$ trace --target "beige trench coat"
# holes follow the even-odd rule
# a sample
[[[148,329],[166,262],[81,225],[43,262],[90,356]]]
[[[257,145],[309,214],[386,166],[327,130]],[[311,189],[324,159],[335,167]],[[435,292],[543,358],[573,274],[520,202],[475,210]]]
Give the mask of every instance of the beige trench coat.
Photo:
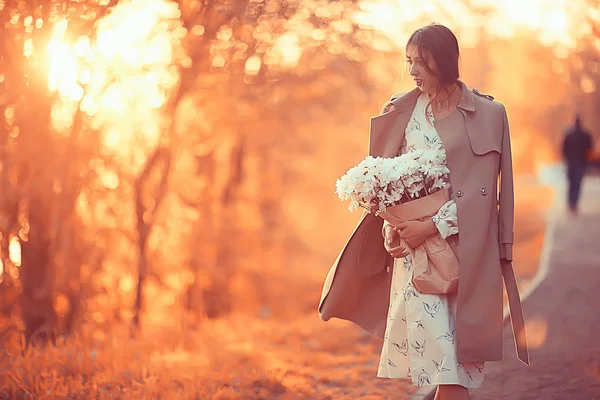
[[[514,336],[519,360],[529,363],[521,305],[512,265],[514,198],[511,150],[508,121],[504,106],[486,95],[470,90],[461,81],[462,96],[457,107],[464,117],[466,136],[441,137],[445,147],[451,182],[457,207],[459,230],[460,277],[457,304],[457,325],[456,329],[457,357],[459,362],[503,360],[503,278],[509,301]],[[383,219],[365,213],[327,275],[319,306],[320,318],[325,321],[335,317],[354,322],[375,336],[382,338],[385,331],[389,301],[393,259],[385,249],[381,232]],[[393,157],[397,155],[404,137],[404,133],[420,92],[416,89],[409,93],[393,96],[381,115],[371,118],[369,154],[373,156]],[[464,132],[463,127],[457,127],[457,132]]]

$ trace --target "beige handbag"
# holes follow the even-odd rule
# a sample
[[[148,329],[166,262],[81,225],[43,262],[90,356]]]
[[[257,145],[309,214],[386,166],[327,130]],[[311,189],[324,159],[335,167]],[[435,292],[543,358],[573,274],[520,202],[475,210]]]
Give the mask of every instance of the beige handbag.
[[[458,240],[457,235],[453,235],[447,240],[442,238],[439,232],[425,240],[422,244],[411,250],[411,254],[413,261],[413,273],[412,282],[417,292],[425,294],[449,294],[457,291],[459,274]],[[395,226],[404,221],[424,220],[433,217],[446,202],[450,200],[450,189],[443,189],[435,193],[406,203],[391,207],[378,215]]]

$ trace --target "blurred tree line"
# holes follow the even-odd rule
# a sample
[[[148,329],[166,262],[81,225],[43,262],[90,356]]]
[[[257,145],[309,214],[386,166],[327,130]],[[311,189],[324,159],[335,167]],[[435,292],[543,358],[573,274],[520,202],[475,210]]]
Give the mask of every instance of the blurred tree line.
[[[314,245],[327,246],[336,226],[322,223],[324,217],[340,220],[333,209],[333,178],[364,154],[368,119],[391,93],[411,86],[397,83],[403,55],[383,34],[360,26],[351,16],[360,5],[354,1],[298,0],[52,0],[46,1],[0,0],[0,207],[0,310],[7,322],[22,331],[27,343],[48,340],[51,335],[75,333],[88,323],[105,331],[119,321],[138,328],[146,323],[175,325],[181,329],[240,310],[266,316],[304,296],[317,301],[314,288],[304,281],[307,271],[288,272],[290,263],[313,260],[305,254],[322,251]],[[462,72],[468,84],[490,92],[509,107],[517,160],[531,168],[531,148],[551,148],[563,122],[568,121],[572,98],[581,99],[590,116],[597,105],[599,32],[594,31],[571,56],[559,57],[528,35],[517,40],[492,38],[480,31],[476,45],[463,50]],[[311,239],[297,226],[304,221],[312,226]],[[430,21],[413,21],[408,31]],[[318,260],[329,263],[332,249]],[[600,19],[589,15],[596,31]]]
[[[570,56],[568,65],[569,71],[573,85],[579,89],[568,94],[576,98],[576,111],[580,113],[583,119],[584,125],[594,133],[596,138],[600,139],[600,116],[597,110],[600,109],[600,93],[597,88],[600,83],[600,1],[596,0],[587,0],[587,12],[581,22],[584,26],[589,27],[589,33],[581,38],[578,48]]]
[[[101,0],[79,1],[37,1],[0,0],[0,166],[0,252],[2,313],[22,330],[27,341],[46,341],[51,334],[72,332],[87,320],[102,325],[125,320],[139,327],[148,303],[147,287],[153,284],[157,300],[167,291],[183,312],[179,322],[195,324],[203,318],[217,318],[232,311],[233,281],[242,265],[260,264],[244,276],[248,291],[262,304],[270,297],[263,273],[285,261],[284,253],[298,249],[292,233],[286,233],[281,198],[295,177],[294,158],[311,151],[306,139],[294,129],[300,124],[330,119],[338,108],[349,112],[373,90],[364,67],[373,34],[359,29],[346,15],[356,7],[352,2],[283,0],[133,1]],[[61,23],[65,43],[76,44],[118,46],[144,22],[155,25],[144,31],[145,42],[159,40],[172,55],[167,59],[141,53],[133,65],[123,58],[128,54],[117,54],[110,60],[83,56],[75,73],[75,88],[68,93],[50,85],[48,65],[61,49],[50,43]],[[150,82],[159,74],[156,92],[163,97],[150,106],[141,104],[131,80]],[[105,112],[95,105],[116,92],[112,102],[122,102],[121,114]],[[115,23],[132,26],[111,36]],[[69,64],[58,56],[58,77]],[[111,139],[120,143],[111,148]]]

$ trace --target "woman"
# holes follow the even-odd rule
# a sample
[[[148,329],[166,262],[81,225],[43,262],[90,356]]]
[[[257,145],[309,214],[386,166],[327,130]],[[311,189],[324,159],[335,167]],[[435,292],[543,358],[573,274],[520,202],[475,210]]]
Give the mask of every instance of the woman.
[[[514,202],[511,151],[507,116],[503,105],[475,90],[471,91],[460,81],[458,68],[459,50],[457,39],[449,29],[441,25],[433,24],[418,30],[410,37],[406,49],[407,61],[417,88],[408,93],[393,96],[380,115],[371,119],[369,154],[375,156],[391,157],[417,148],[434,148],[445,152],[450,174],[453,197],[430,221],[406,221],[395,228],[371,213],[365,213],[328,274],[318,309],[323,320],[336,317],[352,321],[384,340],[378,377],[411,379],[414,385],[437,385],[436,399],[469,399],[468,388],[478,387],[483,379],[484,361],[502,360],[503,310],[502,285],[503,277],[508,296],[518,357],[528,365],[528,360],[523,317],[512,265]],[[418,293],[412,286],[410,249],[420,245],[426,238],[438,233],[459,248],[460,267],[458,292],[447,295],[429,295]],[[409,248],[394,245],[396,237],[400,237]]]

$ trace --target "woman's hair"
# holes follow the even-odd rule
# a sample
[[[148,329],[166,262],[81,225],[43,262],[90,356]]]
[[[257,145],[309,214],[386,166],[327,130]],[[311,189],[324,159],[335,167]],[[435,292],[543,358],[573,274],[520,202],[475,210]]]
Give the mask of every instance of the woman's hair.
[[[459,78],[459,69],[458,62],[460,53],[459,50],[458,40],[451,30],[442,25],[434,23],[417,30],[411,35],[406,46],[413,45],[417,48],[420,59],[424,61],[423,65],[425,69],[437,78],[441,85],[447,85],[456,83]],[[433,71],[428,64],[431,57],[439,70]]]

